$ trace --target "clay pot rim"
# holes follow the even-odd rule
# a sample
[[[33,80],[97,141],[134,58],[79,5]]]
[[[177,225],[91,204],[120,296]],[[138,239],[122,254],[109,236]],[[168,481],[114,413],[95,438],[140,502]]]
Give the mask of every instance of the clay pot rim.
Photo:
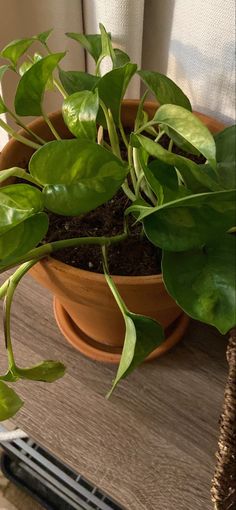
[[[98,273],[74,267],[50,256],[38,261],[44,266],[49,266],[56,270],[63,272],[69,272],[72,278],[74,274],[75,279],[79,275],[85,279],[98,282],[98,283],[103,282],[105,277],[103,273]],[[155,285],[163,282],[163,277],[161,273],[154,275],[136,275],[132,276],[122,275],[111,275],[114,280],[117,284],[140,285],[151,284]]]

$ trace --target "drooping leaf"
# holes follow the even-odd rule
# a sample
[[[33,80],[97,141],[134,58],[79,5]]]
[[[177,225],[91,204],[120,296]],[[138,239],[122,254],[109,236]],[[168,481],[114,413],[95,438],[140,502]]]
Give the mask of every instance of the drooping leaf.
[[[171,79],[164,75],[160,73],[152,71],[148,71],[140,70],[138,73],[144,82],[152,92],[155,96],[157,100],[160,104],[173,104],[181,106],[186,109],[190,111],[192,110],[190,102],[186,95],[182,91]]]
[[[35,35],[35,39],[39,40],[41,43],[45,44],[47,41],[53,30],[54,29],[48,29],[50,30],[39,33],[36,37]]]
[[[113,280],[109,274],[105,262],[103,266],[106,281],[120,309],[124,319],[125,325],[125,335],[124,344],[118,370],[111,389],[107,396],[110,396],[118,383],[144,361],[150,353],[162,343],[164,339],[164,333],[160,324],[156,321],[148,317],[133,313],[128,310]]]
[[[91,141],[83,139],[84,140],[66,140],[50,142],[38,150],[32,157],[29,164],[30,172],[39,182],[45,186],[43,193],[45,200],[45,207],[54,212],[59,214],[76,216],[94,209],[111,198],[119,188],[124,180],[128,170],[127,165],[109,151]]]
[[[90,91],[95,89],[100,78],[98,77],[82,71],[64,71],[60,69],[59,74],[60,80],[67,93],[70,95],[77,92],[85,90],[89,90]]]
[[[55,54],[51,54],[43,58],[34,64],[21,78],[18,85],[15,97],[15,109],[17,114],[23,116],[32,115],[36,116],[42,114],[42,110],[41,106],[46,85],[54,70],[62,58],[64,57],[65,53],[59,53]]]
[[[12,41],[4,47],[0,54],[3,58],[10,60],[14,68],[15,68],[19,58],[23,55],[32,44],[34,42],[34,38],[23,38],[25,39],[20,39]]]
[[[148,153],[148,154],[169,165],[174,166],[178,169],[187,187],[194,192],[200,192],[208,190],[217,191],[224,189],[219,183],[217,176],[213,169],[209,170],[206,165],[199,165],[184,157],[176,154],[165,149],[158,143],[156,143],[152,140],[142,135],[132,135],[131,141],[134,146],[142,146]]]
[[[128,63],[122,67],[116,68],[104,75],[99,81],[97,85],[99,96],[105,104],[108,109],[110,109],[114,120],[116,124],[119,124],[121,103],[129,83],[132,77],[135,73],[137,69],[137,64]]]
[[[69,32],[65,34],[70,38],[73,39],[81,44],[88,52],[94,59],[96,63],[97,63],[102,51],[101,35],[100,34],[84,35],[86,34],[70,33]]]
[[[235,209],[236,197],[236,191],[224,191],[222,192],[208,193],[188,196],[184,198],[163,205],[155,212],[144,219],[144,230],[149,240],[155,245],[163,249],[173,251],[182,251],[200,247],[222,235],[229,229],[235,226],[236,208]]]
[[[165,104],[158,109],[154,117],[155,120],[162,125],[162,129],[166,130],[166,126],[198,150],[208,160],[210,165],[214,168],[216,167],[216,149],[214,139],[207,127],[192,113],[180,106],[176,105]]]
[[[5,113],[7,110],[6,106],[1,95],[0,96],[0,114]],[[6,71],[9,70],[9,66],[8,65],[4,65],[0,67],[0,83]]]
[[[235,287],[236,275],[236,237],[228,234],[221,238],[219,237],[213,242],[198,250],[178,253],[179,252],[164,252],[162,267],[165,285],[170,294],[187,314],[196,319],[216,327],[223,335],[236,325],[236,291]]]
[[[99,99],[97,91],[94,92],[90,91],[82,91],[74,94],[65,99],[63,104],[62,111],[63,117],[65,122],[69,129],[76,137],[80,138],[87,138],[95,141],[97,132],[96,125],[96,120],[99,108]]]
[[[23,402],[13,389],[9,387],[2,381],[0,381],[0,421],[3,421],[8,419],[15,415],[20,408],[22,407],[23,403]]]
[[[32,249],[37,246],[44,237],[48,229],[48,216],[43,212],[31,216],[0,236],[0,270],[13,263],[19,257],[27,253]]]
[[[42,211],[44,207],[43,196],[41,192],[34,187],[24,184],[14,184],[0,188],[0,235],[6,232],[31,216],[38,212]]]
[[[236,125],[227,128],[215,135],[216,150],[217,168],[217,172],[219,176],[219,181],[225,189],[232,189],[236,187]]]
[[[29,368],[23,368],[17,367],[15,370],[19,378],[32,380],[37,381],[49,382],[53,382],[64,376],[65,370],[65,365],[58,361],[47,360],[37,365],[33,366]]]

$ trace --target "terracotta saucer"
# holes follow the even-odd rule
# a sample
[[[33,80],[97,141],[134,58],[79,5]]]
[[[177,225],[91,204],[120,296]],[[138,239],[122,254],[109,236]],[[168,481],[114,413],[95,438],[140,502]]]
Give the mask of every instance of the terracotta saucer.
[[[107,345],[96,342],[79,329],[77,325],[73,322],[69,315],[63,307],[58,299],[54,297],[54,312],[57,324],[60,330],[70,344],[86,356],[94,360],[117,364],[119,363],[121,355],[121,347],[110,347]],[[161,346],[156,349],[148,356],[147,361],[151,360],[160,356],[166,352],[181,339],[189,324],[189,318],[183,313],[178,318],[166,331],[166,339]]]

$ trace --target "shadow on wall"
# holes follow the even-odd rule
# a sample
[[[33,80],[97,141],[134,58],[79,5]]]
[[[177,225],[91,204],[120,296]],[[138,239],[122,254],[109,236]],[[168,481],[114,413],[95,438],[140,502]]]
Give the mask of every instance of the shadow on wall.
[[[207,54],[202,53],[196,46],[185,44],[177,39],[170,41],[168,75],[182,86],[188,96],[190,96],[195,109],[209,115],[214,116],[216,112],[220,112],[219,119],[226,123],[232,123],[232,112],[235,112],[235,98],[234,94],[235,86],[234,49],[234,41],[230,41],[222,47],[222,51],[217,56],[211,57]]]
[[[168,65],[169,49],[170,45],[173,16],[175,4],[175,0],[167,0],[163,1],[155,0],[149,0],[145,3],[144,20],[144,37],[143,41],[142,64],[142,69],[154,70],[166,74]]]

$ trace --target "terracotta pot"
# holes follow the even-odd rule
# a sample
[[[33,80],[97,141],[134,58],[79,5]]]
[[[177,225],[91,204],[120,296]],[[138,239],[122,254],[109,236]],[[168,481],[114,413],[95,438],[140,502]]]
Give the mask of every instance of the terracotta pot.
[[[124,336],[124,322],[116,303],[106,283],[103,275],[74,268],[52,258],[47,258],[38,263],[31,271],[34,278],[54,294],[54,311],[59,327],[68,340],[82,352],[91,358],[111,362],[119,362]],[[114,280],[118,287],[122,297],[131,311],[149,316],[159,321],[165,329],[166,339],[164,343],[150,355],[150,358],[161,355],[179,340],[187,327],[188,319],[168,294],[165,289],[161,274],[151,276],[114,276]],[[33,150],[12,139],[2,151],[0,162],[0,169],[16,166],[26,167]],[[122,108],[122,119],[125,126],[132,128],[135,115],[138,105],[138,101],[124,101]],[[39,135],[48,140],[53,139],[53,135],[41,118],[29,124],[31,128]],[[72,136],[64,124],[60,111],[50,115],[51,120],[62,137],[67,139]],[[213,119],[201,114],[197,114],[210,129],[211,131],[216,132],[223,128],[222,124]],[[150,116],[154,114],[157,104],[149,102],[144,106]]]

